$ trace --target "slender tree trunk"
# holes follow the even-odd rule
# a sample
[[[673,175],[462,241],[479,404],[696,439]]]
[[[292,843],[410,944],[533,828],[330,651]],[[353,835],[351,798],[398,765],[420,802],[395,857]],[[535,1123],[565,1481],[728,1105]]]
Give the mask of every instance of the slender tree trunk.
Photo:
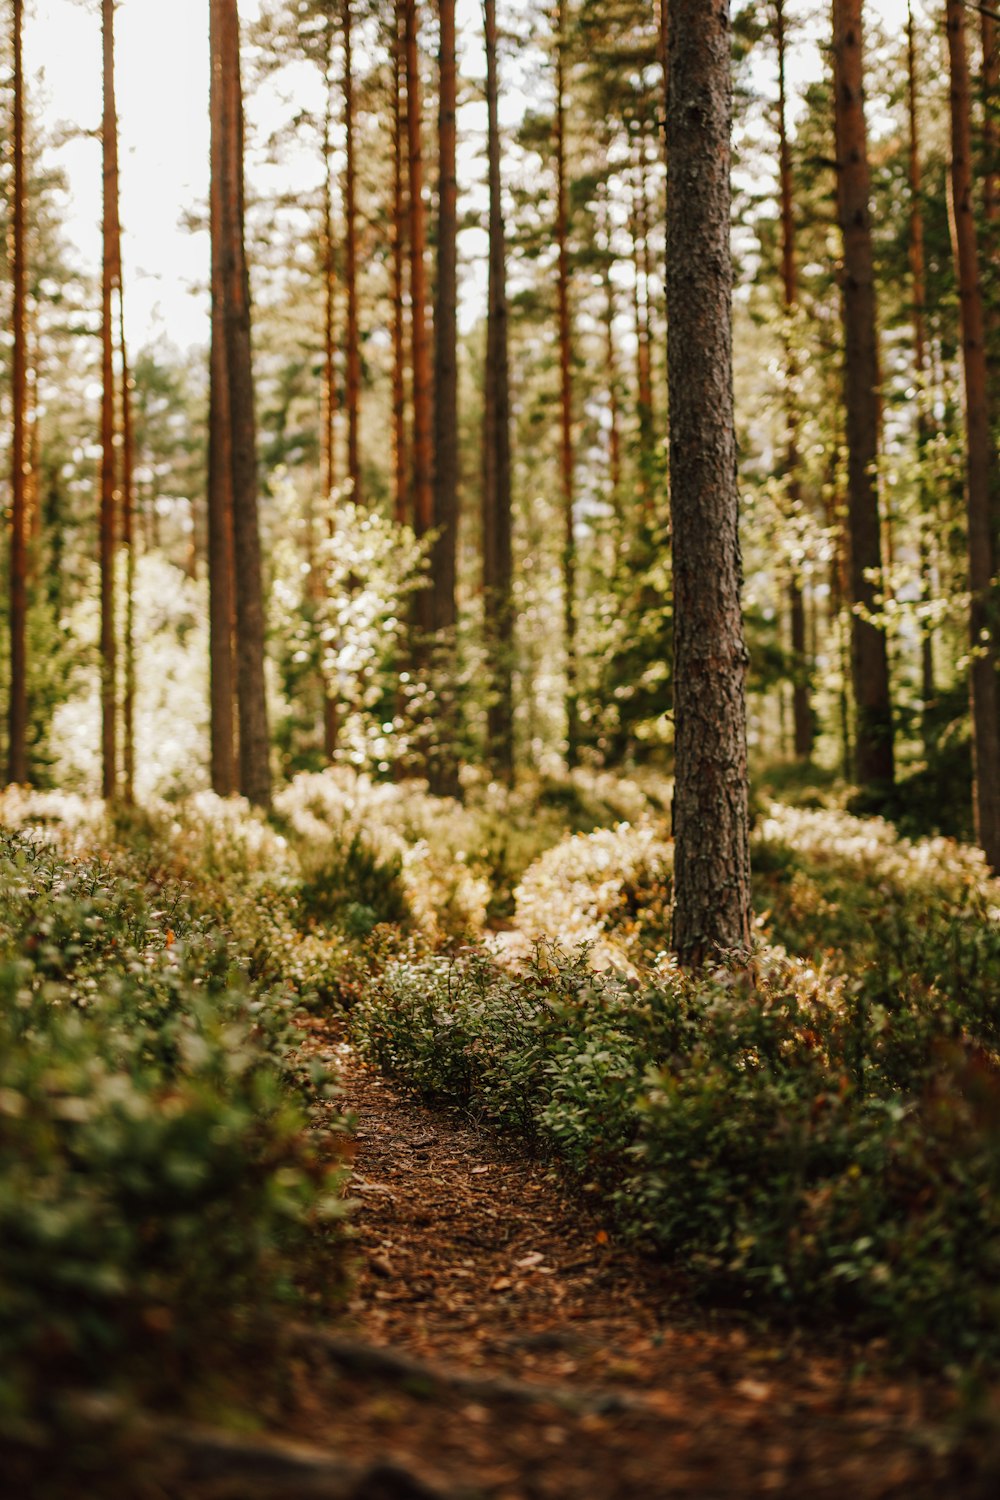
[[[556,180],[556,235],[558,255],[557,293],[560,376],[560,466],[564,519],[563,571],[564,634],[566,681],[567,762],[571,767],[577,763],[579,748],[579,700],[576,581],[577,565],[575,531],[575,457],[573,437],[572,325],[571,327],[567,164],[566,157],[566,97],[565,56],[567,44],[567,0],[558,0],[556,51],[556,102],[554,119]]]
[[[136,560],[134,513],[134,443],[131,390],[124,313],[123,278],[120,273],[119,294],[119,338],[121,365],[121,489],[122,541],[125,559],[124,682],[123,705],[123,797],[127,805],[134,803],[135,787],[135,708],[136,686],[135,633]],[[118,265],[121,274],[121,257],[119,248]]]
[[[419,537],[425,535],[435,525],[433,485],[432,373],[427,322],[426,233],[423,181],[422,117],[419,65],[417,14],[415,0],[402,0],[405,34],[405,73],[406,77],[410,231],[410,265],[414,433],[413,438],[413,487],[415,529]],[[433,590],[424,587],[416,596],[416,615],[417,629],[425,644],[433,628]]]
[[[14,174],[11,203],[13,307],[11,490],[10,572],[9,626],[10,630],[10,674],[8,766],[8,781],[17,784],[27,783],[27,694],[26,671],[27,558],[25,502],[26,440],[25,436],[27,323],[26,316],[27,259],[26,255],[25,112],[23,60],[23,0],[14,0],[12,17],[14,61],[13,130]]]
[[[405,357],[405,268],[407,233],[406,227],[405,152],[406,123],[403,111],[403,59],[404,43],[401,35],[399,10],[397,5],[393,12],[393,183],[392,242],[393,370],[393,437],[394,513],[397,524],[408,522],[410,512],[407,478],[408,461],[406,424]]]
[[[795,231],[793,176],[787,126],[786,43],[784,0],[775,0],[775,33],[778,57],[779,109],[779,169],[782,236],[782,278],[786,339],[785,417],[786,425],[786,489],[788,510],[792,517],[797,515],[801,506],[797,380],[798,364],[793,323],[798,305],[798,274]],[[793,675],[793,747],[796,758],[807,761],[812,755],[814,738],[806,634],[806,621],[801,577],[797,562],[793,557],[788,589]]]
[[[842,299],[845,336],[844,385],[848,455],[848,505],[852,615],[852,680],[857,713],[855,751],[857,781],[874,798],[885,798],[894,781],[893,732],[886,633],[870,618],[877,613],[882,564],[878,487],[879,382],[875,291],[870,211],[870,186],[864,106],[861,0],[833,0],[835,109],[838,173],[838,209],[843,241]]]
[[[100,515],[101,622],[100,629],[102,731],[102,794],[107,800],[118,796],[117,724],[117,648],[115,575],[117,526],[116,444],[113,298],[121,278],[117,256],[120,244],[118,143],[115,86],[114,0],[102,0],[103,79],[104,101],[102,134],[103,178],[102,339],[102,373]]]
[[[323,427],[321,446],[324,513],[329,512],[337,477],[335,433],[337,401],[335,357],[336,286],[336,264],[333,215],[333,68],[334,16],[331,10],[326,13],[324,85],[325,91],[322,146],[324,167],[323,206],[324,347],[322,417]],[[327,515],[328,526],[332,517]]]
[[[982,205],[984,224],[983,240],[987,251],[988,264],[993,268],[1000,251],[1000,122],[997,117],[1000,106],[1000,30],[996,16],[986,6],[980,13],[982,57],[982,95],[983,117],[982,148]],[[991,416],[995,418],[1000,406],[1000,313],[997,306],[996,289],[996,273],[994,268],[990,277],[992,295],[984,297],[984,309]]]
[[[212,789],[220,796],[232,796],[238,788],[235,730],[236,677],[235,656],[235,569],[234,565],[232,435],[226,331],[226,312],[229,242],[225,199],[228,149],[227,132],[233,125],[227,119],[224,72],[224,32],[228,0],[211,0],[210,15],[211,39],[211,167],[210,200],[212,258],[211,281],[212,298],[207,519],[209,571],[211,774]]]
[[[222,233],[221,260],[229,424],[231,431],[232,521],[235,574],[237,697],[239,724],[240,791],[255,805],[267,808],[271,799],[270,754],[264,669],[264,612],[257,500],[256,438],[252,366],[249,276],[244,247],[243,113],[240,68],[239,21],[236,0],[212,0],[220,19],[217,33],[220,66],[212,81],[221,88],[223,131]]]
[[[337,478],[336,451],[336,417],[337,401],[335,355],[336,287],[333,191],[333,78],[334,14],[332,6],[325,15],[324,86],[324,106],[322,148],[324,166],[323,201],[324,349],[322,462],[323,466],[323,514],[327,539],[332,538],[334,530],[334,494]],[[333,761],[339,736],[340,719],[337,702],[321,662],[320,671],[323,699],[323,746],[326,762]],[[317,563],[311,559],[310,576],[314,578],[313,595],[318,603],[328,594],[326,572],[317,577]],[[312,534],[312,514],[309,515],[310,545]]]
[[[351,0],[343,0],[345,164],[345,274],[347,305],[347,374],[348,466],[352,500],[359,504],[362,499],[359,425],[360,416],[361,367],[357,280],[357,229],[355,123]]]
[[[946,21],[950,65],[952,150],[951,173],[953,231],[959,284],[966,417],[968,534],[972,665],[970,676],[975,777],[976,835],[993,872],[1000,870],[1000,722],[993,600],[995,555],[990,502],[991,473],[996,459],[990,430],[984,322],[976,228],[973,212],[973,182],[971,140],[971,94],[965,36],[965,8],[962,0],[947,0]]]
[[[931,426],[928,398],[928,367],[926,337],[926,285],[922,188],[922,168],[920,148],[916,48],[912,7],[908,1],[907,15],[908,101],[909,138],[908,146],[910,191],[909,256],[912,290],[913,358],[918,393],[916,427],[920,501],[920,560],[921,594],[924,604],[930,604],[932,592],[928,522],[934,498],[926,473]],[[928,710],[936,695],[933,627],[927,619],[921,625],[921,685],[925,748],[930,746]]]
[[[487,724],[489,761],[499,775],[512,782],[514,767],[512,658],[513,648],[510,415],[505,230],[503,214],[498,99],[497,36],[495,0],[484,0],[487,80],[489,190],[490,194],[488,316],[484,411],[482,532],[485,629],[491,693]]]
[[[457,304],[457,236],[456,115],[457,105],[455,0],[439,0],[440,28],[439,151],[437,270],[434,327],[435,346],[434,387],[435,524],[437,538],[432,557],[432,569],[436,632],[452,631],[455,623],[456,544],[458,507]]]
[[[605,296],[606,374],[609,431],[608,436],[609,477],[612,507],[614,512],[616,528],[620,528],[622,520],[622,479],[621,422],[619,388],[618,357],[614,329],[616,311],[614,287],[611,271],[614,263],[611,235],[610,214],[606,188],[603,204],[604,238],[602,271]]]
[[[705,6],[701,0],[670,0],[669,191],[666,294],[670,311],[668,355],[675,632],[674,680],[675,758],[675,896],[673,944],[682,964],[699,964],[719,948],[746,951],[750,941],[749,830],[745,701],[746,649],[743,638],[731,333],[732,273],[730,238],[731,33],[728,4]]]

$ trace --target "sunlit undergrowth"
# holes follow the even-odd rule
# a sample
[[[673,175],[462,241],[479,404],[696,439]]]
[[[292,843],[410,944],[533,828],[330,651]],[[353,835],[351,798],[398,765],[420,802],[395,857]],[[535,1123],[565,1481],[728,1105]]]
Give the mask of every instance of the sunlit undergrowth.
[[[73,1388],[118,1389],[141,1399],[191,1398],[265,1331],[268,1313],[285,1304],[311,1265],[336,1284],[339,1257],[336,1155],[310,1112],[329,1090],[317,1073],[310,1104],[297,1085],[291,1026],[292,993],[255,984],[238,945],[188,890],[171,881],[151,880],[121,853],[106,858],[68,855],[24,832],[0,833],[0,1436],[27,1441]]]
[[[391,967],[354,1015],[357,1034],[369,1056],[434,1099],[459,1104],[481,1120],[526,1134],[604,1192],[609,1214],[627,1232],[675,1257],[700,1287],[760,1311],[777,1309],[870,1334],[890,1334],[897,1349],[932,1363],[953,1357],[972,1364],[1000,1358],[1000,1079],[995,1056],[978,1045],[952,1012],[922,1003],[888,1016],[844,981],[777,954],[761,953],[750,970],[689,978],[670,966],[629,979],[612,971],[595,973],[585,952],[574,957],[544,948],[522,973],[510,973],[482,955]]]

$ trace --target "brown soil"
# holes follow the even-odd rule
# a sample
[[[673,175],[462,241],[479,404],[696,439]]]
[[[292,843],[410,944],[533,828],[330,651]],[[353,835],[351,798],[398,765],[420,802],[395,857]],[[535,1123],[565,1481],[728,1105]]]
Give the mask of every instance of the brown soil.
[[[419,1480],[437,1494],[494,1500],[651,1500],[655,1497],[787,1496],[802,1500],[986,1496],[998,1492],[969,1452],[951,1440],[950,1398],[939,1384],[880,1373],[857,1374],[859,1351],[817,1354],[817,1336],[774,1335],[692,1308],[680,1278],[617,1244],[596,1202],[569,1194],[547,1168],[469,1125],[422,1107],[358,1061],[347,1044],[317,1037],[316,1043],[342,1075],[346,1107],[357,1117],[353,1186],[359,1277],[335,1348],[299,1340],[293,1360],[293,1398],[281,1421],[284,1433],[362,1468],[384,1458],[396,1466],[362,1494],[417,1495]],[[430,1368],[416,1370],[404,1360],[371,1363],[370,1347],[404,1353]]]

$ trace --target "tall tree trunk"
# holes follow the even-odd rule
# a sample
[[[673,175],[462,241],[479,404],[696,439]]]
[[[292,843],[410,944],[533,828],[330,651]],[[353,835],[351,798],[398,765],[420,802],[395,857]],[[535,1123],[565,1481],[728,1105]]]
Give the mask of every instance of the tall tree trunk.
[[[782,280],[786,338],[785,418],[786,424],[786,487],[788,510],[793,518],[801,508],[801,491],[797,394],[798,365],[793,324],[798,304],[798,274],[795,231],[793,176],[787,126],[786,39],[784,0],[775,0],[775,34],[778,56],[779,106],[779,164],[782,240]],[[793,558],[788,588],[793,674],[793,746],[796,759],[807,760],[812,756],[814,737],[806,633],[806,620],[801,577],[797,562]]]
[[[971,96],[965,36],[965,11],[963,0],[947,0],[946,20],[951,80],[951,121],[952,143],[951,175],[953,231],[959,284],[966,418],[968,534],[972,664],[970,676],[975,777],[976,835],[993,872],[1000,870],[1000,715],[993,601],[995,544],[991,523],[990,484],[995,458],[989,419],[984,321],[976,229],[973,213],[973,183],[971,141]]]
[[[513,646],[510,417],[505,230],[503,217],[498,97],[497,38],[495,0],[484,0],[484,11],[487,78],[489,191],[489,265],[487,341],[484,402],[483,470],[483,580],[485,627],[491,695],[488,711],[488,758],[497,773],[511,782],[514,771],[513,708]]]
[[[733,405],[731,312],[732,300],[730,148],[732,113],[731,34],[728,3],[705,6],[702,0],[670,0],[670,57],[668,123],[669,176],[667,270],[671,507],[673,528],[675,787],[673,810],[675,850],[673,945],[682,964],[699,964],[718,948],[746,951],[750,941],[749,832],[745,694],[747,659],[742,620],[736,447]]]
[[[236,681],[235,648],[235,567],[234,563],[232,437],[226,333],[226,291],[229,245],[225,199],[228,149],[227,132],[233,125],[227,119],[224,73],[224,33],[228,0],[211,0],[210,13],[211,86],[210,91],[211,147],[210,208],[211,225],[211,334],[207,517],[209,578],[211,775],[212,789],[221,797],[234,795],[238,786],[235,731]]]
[[[235,571],[237,702],[238,707],[240,790],[255,806],[268,807],[271,799],[270,758],[264,667],[264,615],[257,499],[256,438],[252,365],[249,275],[244,246],[245,205],[243,164],[244,144],[239,23],[236,0],[212,0],[220,21],[215,36],[219,46],[219,69],[213,68],[212,81],[221,88],[223,136],[222,152],[221,297],[224,314],[225,351],[231,448],[233,556]]]
[[[611,272],[614,262],[611,233],[611,222],[606,183],[602,200],[603,214],[602,274],[605,296],[606,378],[608,401],[608,453],[611,502],[614,514],[616,530],[620,530],[622,515],[622,481],[621,426],[618,359],[614,328],[616,311],[614,285]]]
[[[323,494],[322,513],[326,537],[331,539],[334,529],[334,491],[337,479],[335,422],[337,405],[335,357],[336,269],[333,211],[333,56],[335,21],[332,7],[326,11],[324,42],[324,104],[322,150],[324,167],[323,202],[324,348],[322,457],[323,469]],[[337,702],[322,663],[320,669],[323,699],[323,739],[324,757],[329,762],[333,760],[339,736],[340,719]],[[325,569],[321,576],[314,576],[316,564],[312,561],[309,572],[313,580],[313,597],[318,602],[326,597],[328,590]],[[313,517],[310,512],[309,523],[311,549]]]
[[[394,513],[397,523],[403,524],[409,520],[408,467],[406,423],[405,358],[405,267],[407,232],[406,226],[405,153],[406,123],[403,110],[403,59],[404,43],[401,34],[399,8],[394,5],[392,54],[393,68],[393,199],[392,222],[393,392],[393,479]]]
[[[434,667],[438,708],[436,732],[428,769],[432,790],[442,795],[458,793],[458,782],[454,745],[457,733],[455,645],[459,458],[458,438],[457,321],[457,92],[455,0],[439,0],[438,218],[434,326],[434,491],[435,537],[431,554],[431,584],[434,638]]]
[[[575,531],[575,456],[573,438],[572,332],[570,306],[570,280],[568,230],[568,196],[566,146],[566,100],[565,57],[567,45],[567,0],[558,0],[556,51],[556,99],[554,120],[556,179],[556,236],[558,253],[557,292],[560,378],[560,468],[564,516],[563,573],[564,639],[566,666],[566,726],[567,762],[571,767],[577,763],[579,747],[579,703],[576,582],[577,565]]]
[[[856,710],[855,755],[857,780],[874,801],[884,800],[894,781],[893,732],[886,635],[870,618],[877,612],[882,565],[878,487],[879,382],[875,289],[870,211],[870,181],[864,108],[861,0],[833,0],[835,125],[837,146],[838,209],[843,242],[842,300],[845,337],[844,380],[848,457],[848,505],[852,618],[852,676]]]
[[[324,105],[322,149],[324,167],[322,245],[324,288],[324,348],[322,414],[323,426],[321,447],[324,512],[328,520],[337,473],[335,433],[337,402],[335,358],[336,286],[336,264],[333,214],[333,62],[334,16],[331,8],[325,16],[324,86]]]
[[[361,368],[357,278],[357,224],[355,122],[351,0],[343,0],[345,164],[345,274],[347,305],[347,371],[348,467],[352,501],[359,504],[362,499],[359,427],[360,415]]]
[[[988,262],[993,268],[1000,250],[1000,119],[1000,31],[996,13],[987,6],[980,11],[982,58],[982,96],[983,118],[982,147],[982,204],[984,223],[984,238]],[[994,269],[991,279],[990,295],[984,299],[984,309],[991,418],[995,420],[1000,404],[1000,312],[997,306],[996,274]],[[998,480],[994,477],[994,505]]]
[[[102,795],[109,800],[118,795],[117,731],[117,649],[115,573],[117,532],[116,437],[113,298],[121,279],[117,257],[120,245],[118,144],[115,87],[114,0],[102,0],[103,82],[104,101],[102,133],[103,176],[102,336],[102,374],[100,511],[101,620],[100,624],[102,751]]]
[[[124,680],[123,705],[123,798],[127,805],[134,803],[135,787],[135,708],[136,686],[135,633],[136,560],[134,513],[134,442],[130,372],[127,350],[120,248],[118,262],[120,275],[119,290],[119,340],[121,364],[121,491],[122,541],[125,559]]]
[[[920,568],[922,601],[929,605],[932,590],[928,530],[929,512],[935,500],[926,473],[931,430],[928,396],[928,368],[926,334],[926,285],[922,188],[922,168],[920,148],[916,48],[912,6],[908,1],[907,13],[908,105],[909,135],[908,149],[910,194],[909,257],[911,280],[914,371],[918,393],[916,428],[920,502]],[[929,745],[928,709],[936,696],[933,628],[928,619],[921,625],[921,685],[925,747]]]
[[[26,353],[27,330],[26,313],[27,262],[26,253],[25,114],[23,56],[23,0],[13,0],[12,18],[14,61],[13,136],[14,163],[13,200],[11,205],[13,306],[11,491],[10,572],[10,600],[9,605],[10,657],[8,781],[17,784],[27,783],[27,694],[26,671],[27,560],[25,503],[25,477],[26,455],[25,418],[27,396]]]
[[[413,436],[413,492],[415,529],[419,537],[425,535],[435,524],[433,487],[432,432],[432,374],[427,322],[426,233],[423,180],[422,118],[416,0],[402,0],[405,34],[405,60],[409,188],[411,320],[414,431]],[[425,644],[433,628],[433,599],[431,590],[423,587],[416,596],[416,615],[417,629]]]

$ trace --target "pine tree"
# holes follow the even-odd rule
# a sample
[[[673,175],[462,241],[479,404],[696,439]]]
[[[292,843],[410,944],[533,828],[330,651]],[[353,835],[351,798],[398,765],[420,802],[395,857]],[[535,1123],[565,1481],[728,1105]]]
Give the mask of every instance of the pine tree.
[[[27,341],[26,302],[27,281],[25,151],[25,102],[23,56],[23,0],[13,0],[12,15],[14,63],[13,96],[13,169],[11,230],[13,301],[11,492],[10,554],[10,687],[8,729],[8,782],[19,784],[27,782],[27,670],[26,647],[27,585],[26,493],[26,442],[25,438]]]
[[[750,937],[749,834],[745,705],[746,650],[743,637],[731,341],[732,269],[730,239],[731,32],[728,5],[707,7],[698,0],[670,0],[670,61],[667,128],[669,177],[667,269],[671,505],[674,543],[675,895],[673,945],[682,964],[699,964],[718,948],[746,950]]]

